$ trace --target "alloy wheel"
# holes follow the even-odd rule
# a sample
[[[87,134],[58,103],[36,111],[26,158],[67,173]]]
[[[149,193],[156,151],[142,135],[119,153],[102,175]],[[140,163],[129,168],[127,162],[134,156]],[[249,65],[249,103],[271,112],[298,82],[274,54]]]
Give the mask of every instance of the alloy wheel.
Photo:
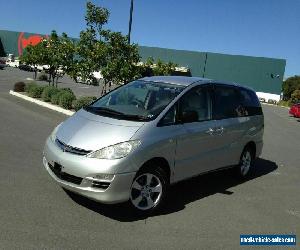
[[[250,152],[247,150],[245,150],[241,158],[240,169],[240,170],[242,176],[246,176],[247,175],[249,171],[251,166],[252,160],[251,152]]]
[[[144,173],[140,175],[134,180],[134,181],[131,188],[131,194],[130,199],[132,203],[137,209],[142,210],[148,210],[153,208],[159,203],[162,196],[163,189],[161,180],[155,175],[150,173]]]

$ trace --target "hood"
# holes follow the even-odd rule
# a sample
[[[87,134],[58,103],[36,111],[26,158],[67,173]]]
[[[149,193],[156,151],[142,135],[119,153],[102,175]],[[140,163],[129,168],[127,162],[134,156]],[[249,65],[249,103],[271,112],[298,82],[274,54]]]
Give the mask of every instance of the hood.
[[[144,123],[145,122],[140,122],[121,120],[111,118],[93,114],[88,112],[84,110],[80,110],[64,122],[62,124],[59,128],[56,135],[59,140],[68,145],[81,149],[94,151],[115,144],[129,140]]]

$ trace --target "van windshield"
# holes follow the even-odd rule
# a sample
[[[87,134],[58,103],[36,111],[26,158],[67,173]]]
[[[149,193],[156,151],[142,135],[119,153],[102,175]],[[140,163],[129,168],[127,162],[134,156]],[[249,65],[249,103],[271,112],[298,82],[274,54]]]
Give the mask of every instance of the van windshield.
[[[137,80],[116,89],[107,94],[85,108],[86,111],[96,114],[126,120],[147,121],[155,119],[176,96],[183,90],[185,86],[176,85],[174,84]]]

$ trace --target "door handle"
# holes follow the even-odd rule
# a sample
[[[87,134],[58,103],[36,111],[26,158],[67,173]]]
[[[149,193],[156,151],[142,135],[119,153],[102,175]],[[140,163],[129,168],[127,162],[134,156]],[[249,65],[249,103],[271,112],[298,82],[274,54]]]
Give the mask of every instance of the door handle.
[[[214,132],[215,131],[211,128],[210,128],[204,133],[210,134],[208,135],[212,135]]]
[[[222,127],[215,129],[215,132],[221,135],[222,133],[223,135],[224,129],[223,127]]]

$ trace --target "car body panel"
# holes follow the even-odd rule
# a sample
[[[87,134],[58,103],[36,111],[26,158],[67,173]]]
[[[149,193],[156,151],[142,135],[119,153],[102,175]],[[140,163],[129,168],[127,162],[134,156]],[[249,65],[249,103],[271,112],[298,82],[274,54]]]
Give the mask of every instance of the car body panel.
[[[98,150],[105,147],[129,140],[134,134],[144,123],[142,122],[136,122],[119,120],[101,116],[90,113],[84,110],[79,111],[65,121],[61,126],[57,134],[57,138],[64,143],[68,145],[78,148],[86,150]]]

